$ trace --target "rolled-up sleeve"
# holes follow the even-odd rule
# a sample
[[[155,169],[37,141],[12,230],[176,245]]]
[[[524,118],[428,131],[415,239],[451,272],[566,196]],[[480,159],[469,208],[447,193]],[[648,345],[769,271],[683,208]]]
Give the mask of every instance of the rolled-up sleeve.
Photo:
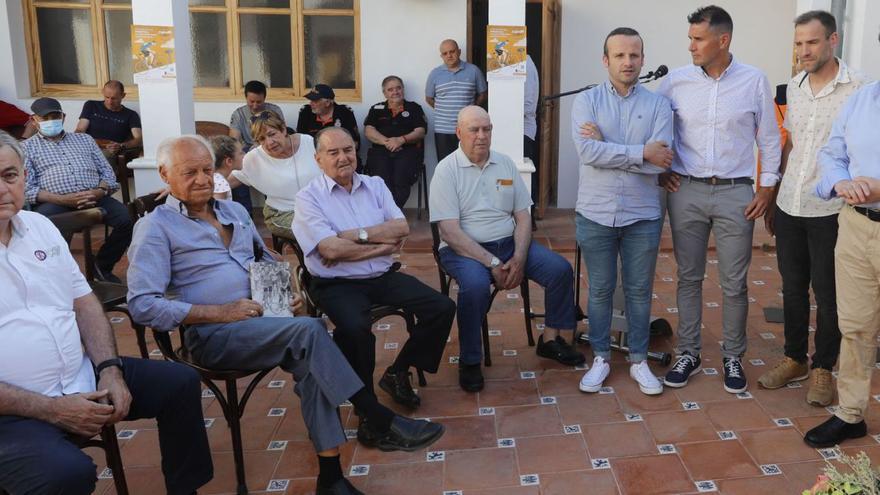
[[[820,171],[820,179],[817,183],[816,193],[820,198],[828,200],[836,196],[834,187],[838,182],[851,179],[849,171],[849,159],[845,137],[848,120],[853,108],[856,98],[851,97],[846,104],[834,122],[828,139],[816,156]]]
[[[171,253],[169,240],[154,218],[146,217],[135,225],[132,242],[128,250],[129,266],[127,274],[128,294],[128,308],[134,321],[158,330],[167,331],[172,330],[182,323],[191,310],[192,304],[167,298],[166,294],[171,278]]]
[[[338,234],[331,226],[322,210],[317,199],[310,191],[311,187],[306,187],[297,194],[295,204],[295,212],[292,228],[293,233],[305,256],[309,256],[317,247],[320,242],[329,237],[334,237]],[[322,181],[320,177],[314,181]]]

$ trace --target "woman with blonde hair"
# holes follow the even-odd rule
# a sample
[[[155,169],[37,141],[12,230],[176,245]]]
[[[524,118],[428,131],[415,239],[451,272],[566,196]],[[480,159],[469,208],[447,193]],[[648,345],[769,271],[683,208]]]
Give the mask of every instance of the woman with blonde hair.
[[[255,120],[251,128],[252,137],[259,146],[250,150],[244,157],[242,170],[232,172],[234,177],[266,195],[266,203],[263,210],[265,223],[268,229],[276,236],[294,239],[291,229],[294,212],[295,198],[298,191],[322,173],[314,157],[315,153],[314,142],[312,136],[301,134],[288,134],[286,123],[275,112],[265,112],[264,116]]]

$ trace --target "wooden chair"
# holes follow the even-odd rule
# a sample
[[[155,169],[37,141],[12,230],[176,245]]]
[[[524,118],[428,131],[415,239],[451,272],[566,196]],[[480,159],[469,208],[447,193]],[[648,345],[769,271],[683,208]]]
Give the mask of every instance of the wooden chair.
[[[206,138],[218,135],[228,135],[230,129],[228,125],[219,122],[207,121],[195,121],[196,134]]]
[[[137,344],[142,358],[149,359],[145,336],[145,327],[135,322],[132,318],[127,306],[127,285],[97,280],[94,271],[95,260],[91,242],[91,231],[94,226],[102,224],[105,213],[100,207],[61,213],[48,217],[69,242],[73,235],[78,233],[82,234],[85,267],[84,274],[93,292],[101,303],[105,312],[119,312],[125,314],[131,321],[132,327],[136,334]]]
[[[441,262],[439,253],[440,237],[438,222],[431,222],[432,242],[432,251],[438,271],[442,294],[449,296],[450,288],[453,278],[444,268]],[[544,314],[534,313],[531,308],[528,279],[524,276],[520,286],[521,296],[523,303],[524,322],[529,346],[535,346],[535,342],[532,329],[534,318],[543,318]],[[482,338],[484,357],[484,364],[488,367],[492,365],[490,350],[490,346],[488,322],[488,313],[500,289],[492,285],[489,305],[482,321]]]
[[[128,179],[133,176],[133,172],[127,166],[132,160],[143,155],[143,148],[139,146],[134,148],[128,148],[122,149],[114,155],[108,159],[114,171],[116,179],[120,186],[123,203],[127,205],[130,201],[130,192]],[[96,139],[95,141],[103,151],[112,141],[105,139]]]
[[[273,249],[278,253],[282,253],[284,246],[289,245],[297,258],[298,264],[294,272],[300,286],[308,314],[317,317],[323,313],[310,296],[308,290],[312,277],[305,266],[303,251],[296,240],[273,235],[272,240]],[[370,310],[371,325],[376,322],[388,316],[399,316],[405,321],[407,332],[410,333],[415,324],[415,316],[410,312],[405,311],[401,308],[388,305],[377,305],[372,306]],[[419,386],[424,388],[427,384],[423,369],[416,369]]]
[[[125,476],[123,463],[118,443],[116,430],[114,425],[106,425],[102,429],[99,435],[90,438],[78,437],[74,438],[74,442],[81,450],[90,447],[96,447],[100,448],[104,451],[107,467],[111,470],[114,484],[117,495],[128,495],[128,490]]]
[[[169,333],[153,329],[153,336],[163,356],[168,360],[180,363],[195,369],[199,374],[203,383],[213,392],[222,410],[231,434],[238,493],[243,494],[247,493],[241,430],[241,418],[248,400],[258,384],[273,368],[254,370],[222,370],[207,368],[194,361],[184,344],[186,327],[182,325],[179,330],[180,345],[175,348]],[[130,205],[130,212],[135,222],[165,202],[165,198],[157,199],[157,192],[136,198]],[[237,388],[237,380],[251,377],[243,394],[239,396]],[[223,381],[225,392],[214,382]]]
[[[426,173],[426,166],[424,162],[422,162],[420,168],[417,183],[417,219],[421,220],[422,209],[424,204],[424,206],[425,213],[429,218],[428,184]],[[424,194],[424,202],[423,204],[423,192]]]

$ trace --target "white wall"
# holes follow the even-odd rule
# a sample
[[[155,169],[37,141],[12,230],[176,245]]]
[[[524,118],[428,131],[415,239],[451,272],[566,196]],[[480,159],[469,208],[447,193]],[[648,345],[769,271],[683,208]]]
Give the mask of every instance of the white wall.
[[[362,131],[362,123],[371,105],[383,100],[380,85],[382,79],[389,74],[396,74],[404,80],[407,98],[421,104],[428,114],[429,122],[433,121],[430,108],[424,101],[424,87],[427,76],[431,69],[440,64],[439,45],[444,38],[455,38],[466,53],[467,25],[467,0],[361,0],[361,36],[362,102],[338,101],[352,106]],[[34,98],[30,95],[21,6],[21,0],[7,0],[0,3],[0,67],[16,68],[0,72],[0,99],[16,105],[27,111]],[[195,119],[228,123],[232,111],[244,103],[238,100],[226,102],[195,102]],[[84,101],[67,99],[60,101],[67,116],[65,128],[72,131]],[[299,102],[274,102],[280,105],[291,127],[295,127],[298,111],[306,100]],[[426,157],[430,175],[436,162],[431,125],[426,143]],[[133,99],[126,99],[125,105],[139,111],[139,102]],[[408,204],[415,206],[416,196],[414,191]],[[369,146],[366,138],[362,136],[362,146]],[[270,87],[268,101],[273,101]],[[95,98],[100,100],[100,94],[96,93]]]
[[[700,6],[711,2],[699,0],[631,0],[612,2],[601,0],[562,0],[562,53],[561,90],[566,91],[605,80],[608,75],[601,62],[603,40],[609,31],[620,26],[632,27],[640,32],[645,42],[646,58],[644,73],[662,64],[674,68],[691,62],[687,47],[687,15]],[[787,82],[790,77],[793,31],[792,21],[796,13],[795,0],[716,0],[716,4],[726,9],[732,16],[734,23],[732,52],[738,60],[758,67],[766,72],[772,85]],[[578,184],[578,160],[571,138],[570,113],[573,96],[562,98],[560,117],[560,143],[558,173],[558,207],[572,208],[575,204]],[[655,88],[657,83],[652,83],[648,88]]]

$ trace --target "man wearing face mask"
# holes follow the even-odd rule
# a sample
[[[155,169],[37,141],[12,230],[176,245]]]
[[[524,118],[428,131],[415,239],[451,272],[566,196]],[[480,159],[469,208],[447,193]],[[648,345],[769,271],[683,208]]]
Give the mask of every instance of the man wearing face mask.
[[[103,208],[105,212],[104,222],[112,228],[112,232],[97,254],[94,269],[99,279],[118,283],[122,282],[112,272],[114,266],[123,255],[131,242],[132,224],[126,207],[120,202],[109,196],[119,188],[113,171],[94,140],[85,133],[66,133],[63,128],[64,116],[60,103],[53,98],[38,98],[31,106],[33,120],[40,131],[23,143],[27,176],[25,198],[35,211],[47,216],[73,210],[96,207]]]

